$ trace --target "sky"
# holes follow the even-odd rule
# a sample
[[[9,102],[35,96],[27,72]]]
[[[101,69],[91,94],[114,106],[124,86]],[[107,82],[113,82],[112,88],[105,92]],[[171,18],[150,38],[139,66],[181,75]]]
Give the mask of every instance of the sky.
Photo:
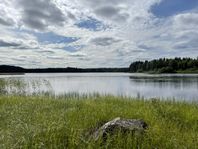
[[[20,66],[26,68],[65,67],[79,67],[83,68],[104,67],[128,67],[131,62],[155,59],[165,57],[169,58],[178,57],[189,57],[196,58],[198,55],[198,0],[0,0],[0,65],[11,65]]]

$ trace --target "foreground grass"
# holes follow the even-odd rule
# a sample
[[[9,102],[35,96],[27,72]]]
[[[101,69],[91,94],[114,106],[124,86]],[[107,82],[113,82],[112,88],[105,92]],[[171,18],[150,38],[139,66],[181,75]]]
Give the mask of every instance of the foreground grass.
[[[105,96],[88,96],[90,97],[68,96],[60,97],[57,99],[47,96],[31,96],[27,97],[15,96],[0,96],[0,149],[23,148],[54,148],[79,148],[111,148],[115,149],[128,148],[139,148],[152,149],[157,148],[161,149],[165,148],[169,149],[177,148],[181,149],[185,148],[194,149],[198,148],[198,103],[191,103],[168,101],[162,101],[154,100],[146,101],[134,99],[127,99],[119,97]],[[96,142],[88,138],[85,134],[97,126],[115,118],[116,117],[135,119],[143,119],[148,123],[149,127],[143,136],[135,136],[131,134],[127,134],[123,135],[119,133],[113,137],[109,137],[105,144],[100,141]]]

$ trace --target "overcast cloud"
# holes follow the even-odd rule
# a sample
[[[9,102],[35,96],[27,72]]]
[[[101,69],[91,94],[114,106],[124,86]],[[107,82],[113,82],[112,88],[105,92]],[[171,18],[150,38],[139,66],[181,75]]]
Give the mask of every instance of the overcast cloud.
[[[181,5],[173,1],[167,0],[76,0],[0,0],[0,55],[1,59],[0,64],[5,64],[16,65],[26,67],[84,67],[125,67],[129,66],[131,62],[138,60],[149,60],[154,58],[182,56],[183,57],[198,57],[198,0],[191,0],[192,5],[188,3],[188,0],[181,0]],[[167,14],[165,11],[169,11]]]

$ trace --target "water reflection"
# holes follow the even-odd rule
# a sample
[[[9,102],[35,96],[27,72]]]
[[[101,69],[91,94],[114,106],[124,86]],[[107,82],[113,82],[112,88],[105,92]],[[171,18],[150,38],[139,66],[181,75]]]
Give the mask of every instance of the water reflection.
[[[154,98],[158,97],[163,98],[171,98],[193,100],[198,100],[198,75],[183,75],[179,74],[157,75],[139,74],[117,73],[88,73],[76,74],[68,73],[66,74],[27,74],[23,76],[7,76],[1,77],[5,79],[11,78],[17,80],[23,80],[27,84],[25,91],[30,93],[43,92],[49,91],[56,95],[75,92],[81,94],[87,93],[91,94],[94,93],[107,94],[127,96],[146,98]]]
[[[180,76],[172,76],[168,75],[170,76],[152,76],[148,77],[142,76],[143,77],[131,76],[129,77],[131,81],[137,83],[146,85],[150,85],[156,87],[163,88],[167,86],[171,88],[181,89],[186,88],[188,88],[194,86],[196,88],[198,88],[198,76]]]
[[[134,84],[145,87],[143,92],[140,93],[143,93],[146,97],[157,96],[155,97],[167,98],[186,99],[192,99],[197,100],[198,96],[198,76],[196,75],[148,75],[144,76],[131,76],[129,77],[132,84],[134,83]]]

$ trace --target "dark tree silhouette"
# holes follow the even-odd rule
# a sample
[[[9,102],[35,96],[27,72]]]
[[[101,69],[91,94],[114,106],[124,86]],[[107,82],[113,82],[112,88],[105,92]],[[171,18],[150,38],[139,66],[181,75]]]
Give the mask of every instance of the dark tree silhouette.
[[[189,70],[193,71],[198,70],[198,57],[197,59],[187,58],[177,58],[177,57],[173,59],[163,58],[157,60],[147,61],[141,62],[143,61],[138,61],[131,64],[129,69],[131,73],[132,72],[149,72],[166,73],[174,73],[178,71],[182,71]]]

